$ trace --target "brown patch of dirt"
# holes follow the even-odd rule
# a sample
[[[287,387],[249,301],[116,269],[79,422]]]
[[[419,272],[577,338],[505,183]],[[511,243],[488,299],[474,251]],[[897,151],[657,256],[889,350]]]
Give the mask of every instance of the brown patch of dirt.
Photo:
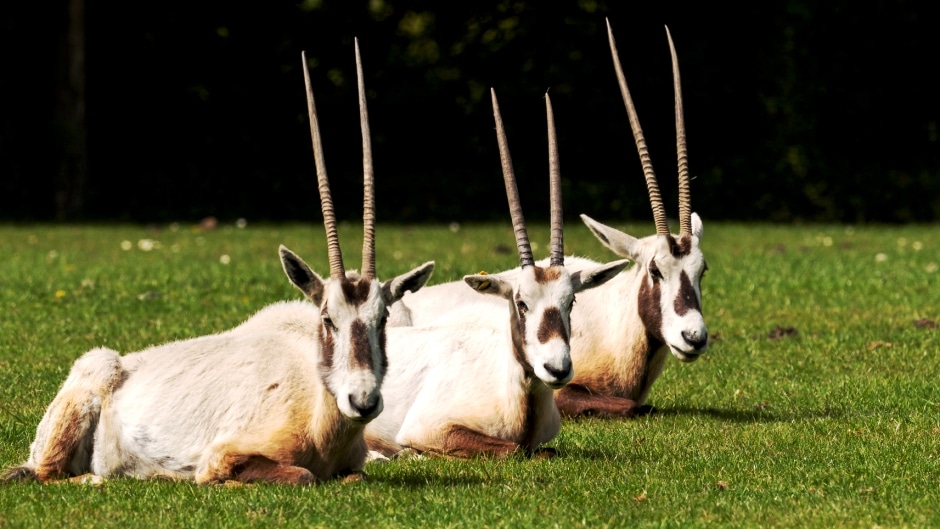
[[[785,327],[778,326],[770,332],[767,336],[768,340],[774,341],[782,339],[785,337],[797,336],[798,332],[793,326]]]

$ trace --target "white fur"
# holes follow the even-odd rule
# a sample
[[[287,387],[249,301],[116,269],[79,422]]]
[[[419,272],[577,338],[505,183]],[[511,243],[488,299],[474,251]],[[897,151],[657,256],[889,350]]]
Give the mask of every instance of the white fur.
[[[681,361],[694,361],[706,348],[693,348],[683,337],[683,331],[694,337],[707,337],[707,328],[701,311],[691,310],[681,317],[675,312],[674,301],[678,289],[680,272],[684,270],[689,278],[701,307],[701,279],[706,264],[699,243],[704,229],[698,214],[692,214],[692,248],[688,255],[678,258],[672,256],[665,238],[655,235],[638,239],[584,216],[583,220],[606,246],[619,255],[637,263],[611,280],[605,287],[580,293],[571,320],[571,357],[576,373],[570,383],[583,385],[597,393],[621,397],[643,404],[653,383],[661,372],[667,351]],[[483,299],[473,305],[471,296],[458,281],[432,286],[406,296],[392,310],[390,325],[408,325],[421,326],[470,324],[493,325],[501,318],[496,302]],[[648,263],[654,258],[663,277],[660,298],[663,346],[651,351],[646,336],[651,332],[640,318],[638,300],[642,282],[653,285]],[[566,268],[573,274],[598,266],[598,262],[578,257],[565,257]],[[507,281],[514,281],[520,269],[493,274]]]
[[[445,437],[449,426],[458,425],[496,439],[510,441],[523,450],[532,451],[558,434],[560,423],[559,413],[554,403],[552,389],[564,386],[573,376],[567,337],[570,333],[569,316],[575,293],[603,284],[626,266],[627,261],[620,261],[569,274],[563,267],[552,268],[558,274],[552,281],[537,282],[534,267],[514,270],[511,280],[495,275],[471,275],[464,278],[465,285],[457,282],[437,288],[457,295],[446,303],[459,306],[459,310],[442,311],[434,326],[389,328],[387,349],[390,366],[383,390],[386,395],[386,410],[366,427],[366,439],[372,449],[390,455],[403,449],[449,453],[456,447]],[[558,310],[566,333],[541,343],[537,334],[542,317],[548,309]],[[520,302],[526,304],[525,326],[520,328]],[[517,357],[521,353],[534,372],[527,373]],[[470,314],[487,315],[474,320]]]
[[[427,263],[384,284],[372,280],[366,298],[350,304],[337,280],[323,281],[296,255],[281,246],[282,263],[290,279],[312,302],[279,302],[264,308],[238,327],[217,334],[173,342],[122,356],[108,349],[91,350],[76,361],[68,377],[40,423],[27,462],[7,472],[8,479],[30,473],[42,481],[90,472],[98,476],[169,477],[207,483],[239,478],[238,471],[250,463],[261,469],[249,478],[296,483],[361,472],[367,452],[362,435],[363,425],[381,412],[382,352],[380,345],[387,305],[394,303],[407,289],[418,290],[430,275],[434,263]],[[352,360],[355,321],[365,325],[372,358],[371,367]],[[324,335],[335,345],[330,365],[324,362]],[[347,281],[359,281],[357,274],[349,272]]]

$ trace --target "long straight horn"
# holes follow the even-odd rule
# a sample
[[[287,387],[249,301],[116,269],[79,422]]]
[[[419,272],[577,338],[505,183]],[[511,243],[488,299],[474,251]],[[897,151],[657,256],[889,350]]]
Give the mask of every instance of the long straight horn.
[[[502,169],[508,202],[520,260],[520,264],[522,268],[535,265],[522,211],[507,141],[494,88],[491,90],[492,102]]]
[[[305,53],[302,51],[302,58],[308,110],[313,148],[322,210],[327,241],[331,277],[335,279],[341,279],[345,277],[345,273],[338,238],[336,224],[331,195],[325,164],[316,110]]]
[[[374,191],[374,171],[371,146],[371,139],[361,60],[359,50],[358,39],[355,39],[355,46],[361,131],[362,135],[363,155],[363,180],[364,190],[363,223],[362,277],[366,279],[373,279],[375,274],[374,238],[375,226]]]
[[[676,51],[667,25],[666,31],[670,49],[674,81],[675,103],[677,144],[679,200],[679,208],[680,236],[686,236],[691,234],[691,212],[690,189],[684,117],[679,69]]]
[[[561,190],[560,168],[553,111],[549,95],[547,92],[545,96],[546,105],[549,153],[550,181],[551,243],[550,266],[564,266],[563,216]]]
[[[647,185],[657,233],[659,235],[669,235],[668,224],[658,185],[642,130],[624,75],[609,20],[607,20],[609,42],[618,81],[629,118]]]

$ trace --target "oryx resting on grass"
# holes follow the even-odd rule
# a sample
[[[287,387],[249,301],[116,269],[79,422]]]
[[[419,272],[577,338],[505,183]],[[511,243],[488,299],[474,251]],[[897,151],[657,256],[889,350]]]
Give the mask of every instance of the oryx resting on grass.
[[[356,49],[364,164],[364,234],[362,274],[344,271],[306,58],[303,62],[310,123],[330,264],[330,279],[321,279],[303,260],[282,245],[279,251],[283,268],[291,283],[310,301],[279,302],[264,308],[241,325],[222,333],[165,344],[122,356],[107,348],[93,349],[79,358],[40,423],[26,463],[6,471],[3,480],[50,480],[89,473],[99,476],[160,477],[215,483],[231,480],[300,484],[337,477],[352,479],[360,476],[367,452],[362,429],[384,409],[380,388],[386,370],[385,333],[386,309],[406,292],[421,288],[433,270],[432,261],[384,283],[375,278],[373,177],[367,111],[357,42]]]
[[[708,347],[708,334],[701,308],[701,279],[707,267],[699,245],[702,234],[702,223],[697,214],[691,212],[687,156],[678,63],[671,35],[666,29],[672,61],[676,107],[679,193],[679,235],[669,233],[665,211],[643,134],[621,66],[612,31],[608,22],[609,42],[616,73],[646,180],[656,227],[656,235],[636,238],[583,215],[582,219],[600,241],[615,253],[637,263],[601,288],[579,294],[577,314],[572,318],[571,356],[577,372],[571,382],[555,392],[555,400],[563,416],[592,415],[606,417],[630,417],[651,411],[651,407],[644,405],[652,385],[661,372],[669,352],[684,363],[696,360]],[[458,281],[430,287],[408,296],[392,310],[391,325],[434,325],[463,318],[492,320],[497,312],[471,309]],[[584,258],[566,257],[566,266],[571,274],[598,266],[596,262]],[[512,282],[519,271],[513,270],[496,275],[503,280]]]
[[[628,264],[626,260],[584,267],[572,274],[564,267],[564,255],[560,173],[551,101],[546,93],[551,192],[551,258],[547,266],[535,265],[521,207],[511,160],[495,92],[491,94],[504,181],[521,265],[511,280],[484,274],[467,275],[460,287],[470,295],[460,299],[465,319],[441,326],[389,328],[388,341],[389,370],[385,380],[386,410],[366,427],[365,435],[369,448],[388,456],[407,448],[417,452],[459,457],[482,455],[502,457],[515,452],[552,455],[555,451],[539,447],[556,436],[560,428],[560,416],[553,399],[553,389],[562,387],[575,375],[569,353],[570,314],[576,293],[597,287],[614,277]],[[478,311],[492,312],[493,318],[473,318]],[[491,303],[478,302],[484,298],[495,300]]]

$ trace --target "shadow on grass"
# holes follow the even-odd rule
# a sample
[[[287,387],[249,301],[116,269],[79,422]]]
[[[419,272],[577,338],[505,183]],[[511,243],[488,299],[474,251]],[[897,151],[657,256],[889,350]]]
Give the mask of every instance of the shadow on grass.
[[[416,469],[415,472],[397,472],[392,475],[370,475],[369,482],[400,488],[412,490],[426,488],[435,488],[461,486],[477,486],[493,482],[501,478],[488,478],[484,476],[454,475],[435,474],[427,469]]]
[[[774,423],[826,419],[836,419],[845,416],[843,411],[829,408],[818,410],[798,410],[754,409],[750,410],[710,408],[697,408],[677,406],[669,408],[658,408],[652,416],[692,416],[713,418],[723,421],[737,423]]]

